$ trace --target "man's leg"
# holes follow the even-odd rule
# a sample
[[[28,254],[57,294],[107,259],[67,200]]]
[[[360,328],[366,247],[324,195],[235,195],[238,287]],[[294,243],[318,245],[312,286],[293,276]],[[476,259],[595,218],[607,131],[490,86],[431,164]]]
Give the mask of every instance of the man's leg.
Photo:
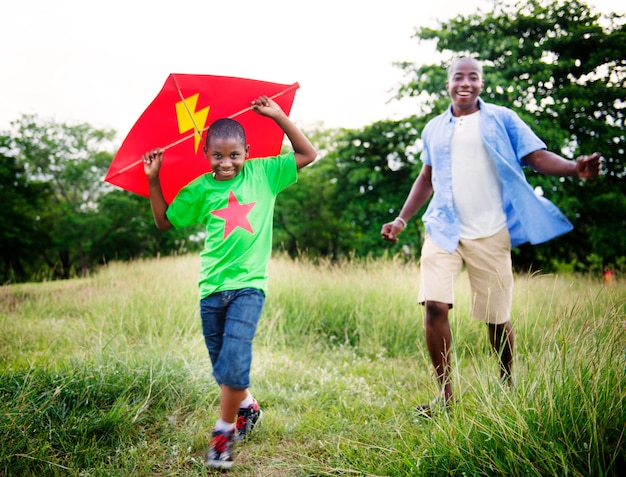
[[[500,362],[500,375],[503,382],[511,387],[512,383],[512,370],[514,343],[514,335],[511,321],[500,324],[488,324],[489,336],[490,343],[498,355]]]
[[[426,341],[432,363],[442,390],[446,404],[452,397],[452,389],[450,375],[450,362],[451,332],[448,318],[449,304],[432,301],[427,301],[425,305],[426,309],[425,324],[425,331]]]
[[[442,394],[429,404],[417,406],[417,411],[426,415],[432,415],[433,405],[440,407],[452,400],[451,371],[451,331],[448,316],[449,311],[454,301],[454,283],[461,270],[463,261],[458,253],[450,253],[439,247],[431,240],[430,236],[426,233],[420,260],[420,288],[417,301],[425,306],[425,317],[424,322],[426,342],[433,367],[440,385]]]
[[[491,237],[472,240],[462,240],[459,249],[466,264],[473,298],[472,316],[488,323],[488,332],[490,344],[498,355],[500,362],[500,375],[503,382],[512,385],[512,369],[514,342],[514,335],[510,319],[511,313],[514,281],[510,249],[510,238],[508,229],[505,227]]]

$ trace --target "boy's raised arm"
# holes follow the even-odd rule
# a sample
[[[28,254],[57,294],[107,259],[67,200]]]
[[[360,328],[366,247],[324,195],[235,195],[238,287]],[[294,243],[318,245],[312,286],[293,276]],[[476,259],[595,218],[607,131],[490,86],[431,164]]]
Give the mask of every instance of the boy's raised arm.
[[[144,171],[148,179],[151,207],[156,226],[160,230],[166,230],[172,228],[172,224],[166,216],[166,212],[168,205],[162,192],[159,174],[160,168],[163,158],[163,149],[154,149],[145,153],[142,157],[144,165]]]
[[[266,96],[261,96],[251,102],[251,109],[260,114],[272,118],[284,132],[293,147],[298,170],[314,161],[317,156],[317,152],[306,136],[302,132],[290,119],[284,112],[276,102]]]

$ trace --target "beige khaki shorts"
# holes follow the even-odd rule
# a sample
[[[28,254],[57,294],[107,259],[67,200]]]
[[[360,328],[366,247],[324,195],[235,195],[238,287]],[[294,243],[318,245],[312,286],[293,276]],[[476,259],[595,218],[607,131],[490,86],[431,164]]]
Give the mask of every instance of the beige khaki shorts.
[[[496,324],[505,323],[510,319],[513,285],[510,236],[506,227],[492,236],[478,239],[461,239],[456,251],[451,254],[435,245],[427,233],[424,242],[420,261],[421,279],[418,300],[423,304],[427,301],[436,301],[449,304],[451,308],[454,303],[454,286],[465,262],[472,296],[471,316],[489,323]]]

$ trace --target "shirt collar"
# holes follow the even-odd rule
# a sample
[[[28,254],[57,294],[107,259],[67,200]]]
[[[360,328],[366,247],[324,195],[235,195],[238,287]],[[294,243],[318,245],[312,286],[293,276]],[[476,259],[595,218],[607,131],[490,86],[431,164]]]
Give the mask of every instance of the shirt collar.
[[[446,122],[452,122],[454,121],[454,117],[452,113],[452,104],[450,104],[448,108],[446,110],[444,114],[445,114],[445,118]],[[479,97],[477,98],[478,102],[480,111],[484,111],[484,106],[485,104],[483,100]]]

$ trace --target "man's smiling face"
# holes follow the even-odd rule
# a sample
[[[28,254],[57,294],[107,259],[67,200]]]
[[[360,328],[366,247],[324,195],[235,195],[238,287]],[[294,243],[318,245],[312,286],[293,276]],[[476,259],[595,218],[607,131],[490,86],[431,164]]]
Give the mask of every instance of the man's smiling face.
[[[456,62],[450,70],[446,84],[446,88],[450,96],[452,103],[453,115],[460,116],[470,114],[478,110],[478,96],[482,92],[484,85],[481,66],[475,59],[465,58]]]

